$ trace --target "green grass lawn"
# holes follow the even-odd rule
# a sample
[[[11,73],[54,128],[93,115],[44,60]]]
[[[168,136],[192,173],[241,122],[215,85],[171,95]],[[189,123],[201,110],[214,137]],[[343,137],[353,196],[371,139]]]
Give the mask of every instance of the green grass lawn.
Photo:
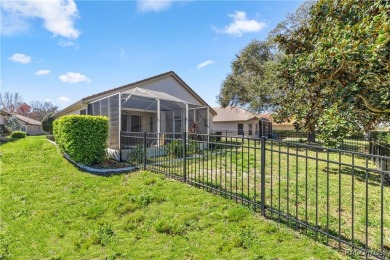
[[[271,143],[267,142],[266,161],[266,205],[307,223],[333,235],[351,241],[356,245],[365,248],[367,233],[367,245],[373,252],[380,253],[381,217],[380,213],[381,189],[381,175],[376,172],[377,168],[371,160],[347,153],[327,152],[322,149],[314,150],[307,150],[291,144]],[[238,197],[253,201],[260,202],[260,142],[247,141],[242,145],[239,138],[227,143],[219,143],[213,151],[201,151],[199,156],[187,161],[187,173],[188,179],[197,183],[202,183],[221,191],[225,191]],[[384,200],[383,237],[384,253],[390,257],[390,186],[386,184],[383,187]],[[158,164],[149,166],[153,170],[179,175],[183,177],[183,165],[181,160],[173,160],[167,156],[155,159]],[[328,238],[314,234],[320,240],[326,242]],[[278,214],[268,214],[269,217],[278,218]],[[338,242],[330,241],[332,245],[338,246]],[[353,163],[354,167],[346,165]],[[366,215],[366,201],[368,210]],[[307,159],[302,156],[312,157]],[[352,234],[352,225],[354,230]]]
[[[152,258],[165,259],[267,259],[275,258],[292,259],[337,259],[341,257],[338,253],[283,226],[255,215],[251,210],[236,204],[234,202],[167,178],[163,175],[142,171],[106,177],[100,177],[80,171],[63,158],[56,147],[43,137],[27,137],[27,138],[0,145],[0,164],[1,168],[0,205],[0,259],[148,259]]]

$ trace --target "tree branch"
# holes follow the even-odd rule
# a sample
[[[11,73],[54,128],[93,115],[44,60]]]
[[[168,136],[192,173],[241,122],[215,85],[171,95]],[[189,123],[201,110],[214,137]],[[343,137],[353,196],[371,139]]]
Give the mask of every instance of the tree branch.
[[[383,109],[377,108],[373,106],[369,103],[368,99],[367,99],[361,95],[359,94],[356,96],[362,99],[364,104],[367,108],[373,112],[382,114],[386,113],[390,113],[390,108],[386,109]]]

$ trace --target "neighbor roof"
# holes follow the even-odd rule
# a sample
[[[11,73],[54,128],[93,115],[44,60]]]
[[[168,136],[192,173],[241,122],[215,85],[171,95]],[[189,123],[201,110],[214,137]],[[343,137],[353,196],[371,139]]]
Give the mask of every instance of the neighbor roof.
[[[212,108],[217,112],[217,115],[213,118],[213,122],[222,122],[243,121],[247,121],[253,119],[258,119],[257,115],[246,110],[241,108],[232,106],[229,106],[225,108],[220,107],[216,107]]]
[[[154,76],[138,81],[122,86],[105,91],[95,94],[86,97],[74,103],[60,111],[55,116],[60,116],[74,110],[84,108],[86,103],[88,103],[100,98],[117,93],[123,91],[129,90],[136,87],[149,82],[160,79],[170,76],[177,80],[177,81],[197,99],[206,106],[211,108],[210,112],[215,115],[217,113],[191,88],[173,71],[170,71],[165,73]]]
[[[12,115],[8,112],[2,109],[1,108],[0,113],[1,115],[5,116],[9,116]]]
[[[14,116],[20,121],[22,121],[30,125],[37,125],[41,126],[42,124],[42,123],[38,121],[28,117],[18,114],[13,114],[13,116]]]

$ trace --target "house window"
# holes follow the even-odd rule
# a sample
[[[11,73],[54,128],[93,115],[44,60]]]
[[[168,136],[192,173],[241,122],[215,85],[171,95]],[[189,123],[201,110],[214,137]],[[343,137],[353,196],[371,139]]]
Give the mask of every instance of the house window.
[[[242,122],[241,124],[240,122],[238,125],[238,132],[237,130],[238,134],[239,135],[244,135],[243,126]]]
[[[141,117],[137,115],[131,115],[130,118],[130,128],[131,132],[141,132]]]
[[[82,109],[81,111],[80,109],[80,115],[86,115],[86,109]]]
[[[149,129],[150,127],[149,131],[152,132],[153,132],[153,116],[150,116]]]

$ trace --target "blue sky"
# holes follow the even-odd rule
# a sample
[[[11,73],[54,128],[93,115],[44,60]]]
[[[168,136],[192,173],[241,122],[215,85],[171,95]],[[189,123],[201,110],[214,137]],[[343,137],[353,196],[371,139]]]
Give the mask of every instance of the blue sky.
[[[75,1],[69,0],[29,1],[1,0],[1,91],[19,92],[26,103],[35,100],[44,101],[48,100],[62,108],[86,96],[169,71],[173,70],[203,98],[212,106],[217,106],[216,98],[222,82],[230,70],[230,63],[238,52],[254,39],[264,40],[268,32],[290,12],[294,11],[303,1],[148,1]]]

